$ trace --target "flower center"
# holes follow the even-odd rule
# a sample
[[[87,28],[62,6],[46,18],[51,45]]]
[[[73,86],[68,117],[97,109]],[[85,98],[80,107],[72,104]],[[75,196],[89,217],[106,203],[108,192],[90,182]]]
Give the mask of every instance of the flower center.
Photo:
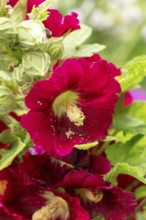
[[[70,121],[74,123],[77,126],[83,126],[85,118],[85,116],[80,107],[76,106],[78,105],[76,104],[79,98],[78,94],[72,91],[69,91],[69,90],[61,94],[57,97],[53,103],[53,110],[56,116],[60,118],[63,114],[67,114],[66,115]]]
[[[6,190],[8,182],[7,180],[1,180],[0,183],[0,195],[3,196]]]
[[[97,203],[101,201],[103,197],[103,194],[102,190],[97,190],[96,192],[90,191],[92,190],[85,188],[81,188],[83,189],[76,189],[76,194],[79,195],[80,195],[80,196],[83,200],[87,200],[86,199],[92,202]]]
[[[51,198],[51,202],[45,206],[41,207],[42,208],[38,210],[33,214],[32,219],[33,220],[54,220],[59,218],[59,219],[63,220],[67,220],[69,216],[69,212],[68,205],[66,201],[60,197],[56,196],[55,198],[55,196]]]

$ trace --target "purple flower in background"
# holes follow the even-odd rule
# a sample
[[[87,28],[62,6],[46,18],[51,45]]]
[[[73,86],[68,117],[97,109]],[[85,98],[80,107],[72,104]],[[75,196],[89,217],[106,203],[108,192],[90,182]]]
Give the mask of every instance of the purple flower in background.
[[[133,101],[142,101],[146,102],[146,90],[142,89],[133,89],[129,91],[129,92],[131,96]]]

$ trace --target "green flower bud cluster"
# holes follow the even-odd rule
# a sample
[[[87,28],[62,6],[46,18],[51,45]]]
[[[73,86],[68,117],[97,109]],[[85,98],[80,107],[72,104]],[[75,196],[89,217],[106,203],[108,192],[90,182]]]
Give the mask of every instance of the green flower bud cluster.
[[[24,20],[23,15],[25,18],[25,12],[19,12],[23,9],[20,6],[21,1],[17,6],[11,9],[11,13],[3,14],[0,18],[0,114],[6,114],[18,107],[19,105],[17,97],[21,96],[25,96],[30,90],[35,81],[46,78],[50,74],[52,67],[57,60],[57,59],[61,57],[63,52],[62,38],[48,37],[47,30],[44,25],[40,19],[34,19]]]

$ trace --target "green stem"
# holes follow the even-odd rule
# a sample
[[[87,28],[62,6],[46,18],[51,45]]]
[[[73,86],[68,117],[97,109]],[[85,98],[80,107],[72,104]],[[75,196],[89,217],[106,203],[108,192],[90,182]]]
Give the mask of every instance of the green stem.
[[[108,145],[109,147],[109,142],[107,142],[103,144],[101,148],[97,151],[96,155],[101,155],[105,150]]]
[[[134,180],[131,184],[126,187],[126,190],[132,191],[133,187],[134,188],[140,183],[139,180]]]
[[[7,3],[7,0],[1,0],[0,14],[1,16],[4,15],[6,3]]]
[[[2,115],[1,117],[0,115],[0,120],[5,123],[8,127],[11,127],[12,124],[18,121],[15,120],[17,119],[15,119],[9,115]]]

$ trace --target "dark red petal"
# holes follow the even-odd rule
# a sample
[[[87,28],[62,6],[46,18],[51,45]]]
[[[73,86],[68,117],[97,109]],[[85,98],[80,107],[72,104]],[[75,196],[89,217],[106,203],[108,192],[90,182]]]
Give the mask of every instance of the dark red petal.
[[[84,206],[89,212],[91,217],[93,218],[97,216],[101,216],[105,217],[106,220],[121,220],[126,219],[132,214],[135,212],[136,202],[135,198],[134,200],[134,195],[130,192],[122,190],[121,188],[114,187],[108,190],[103,190],[103,199],[98,203],[89,203],[84,204]]]

